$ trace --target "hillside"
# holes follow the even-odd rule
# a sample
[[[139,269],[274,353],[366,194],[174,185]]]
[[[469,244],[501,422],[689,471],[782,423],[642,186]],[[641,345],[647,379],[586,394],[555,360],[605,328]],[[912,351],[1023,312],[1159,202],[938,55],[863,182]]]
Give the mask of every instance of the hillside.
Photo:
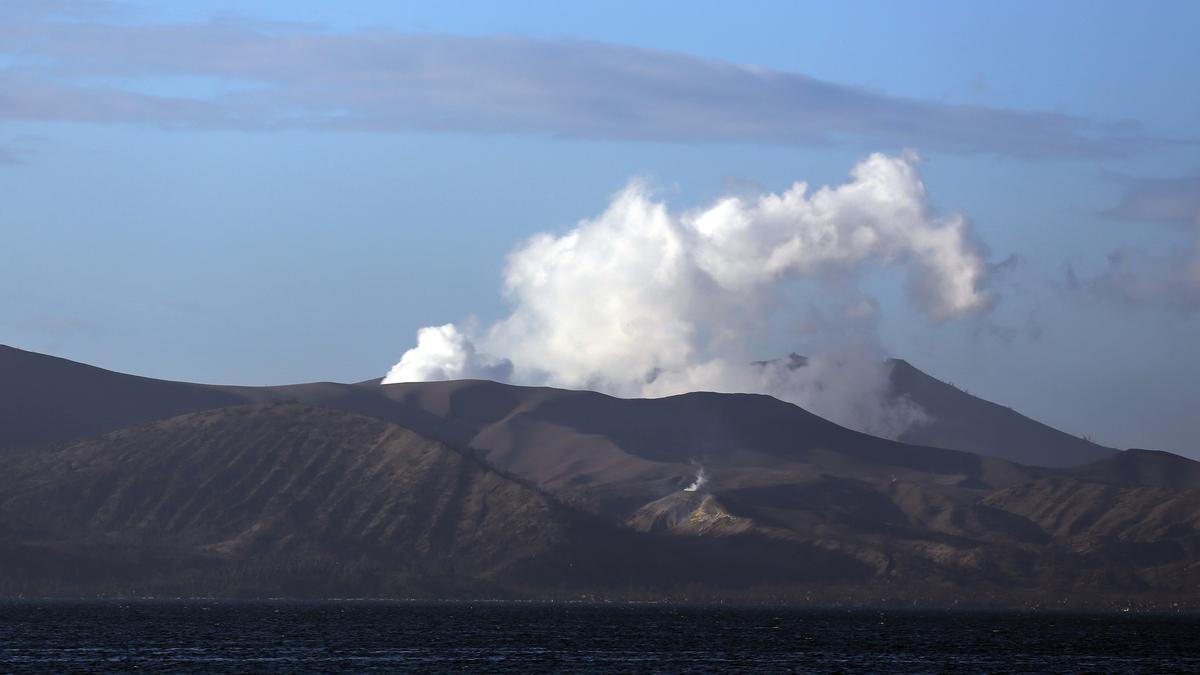
[[[594,393],[466,381],[386,385],[321,383],[262,388],[189,385],[134,378],[14,350],[17,361],[51,366],[55,381],[30,366],[5,383],[34,421],[10,414],[2,428],[6,471],[0,474],[0,593],[332,597],[567,597],[772,599],[801,602],[873,602],[884,596],[928,604],[951,604],[966,594],[975,601],[1002,605],[1142,600],[1199,605],[1200,464],[1168,453],[1127,450],[1075,468],[1038,468],[959,451],[894,442],[857,433],[767,396],[696,393],[659,399],[627,400]],[[161,418],[162,411],[190,406],[209,408]],[[91,400],[111,418],[80,409]]]
[[[0,450],[38,446],[87,436],[147,421],[199,410],[239,404],[243,398],[208,386],[159,380],[122,374],[67,360],[0,345]]]
[[[1166,452],[1137,449],[1130,449],[1072,470],[1070,475],[1090,481],[1128,485],[1145,485],[1173,489],[1200,489],[1200,463]]]
[[[679,588],[702,587],[718,592],[747,586],[749,580],[786,584],[862,581],[870,572],[851,559],[794,542],[689,541],[641,535],[580,512],[453,449],[383,421],[300,404],[235,407],[195,413],[128,428],[46,450],[13,453],[0,483],[0,551],[4,552],[0,594],[289,596],[294,597],[520,597],[591,592],[663,594]]]
[[[1076,466],[1099,460],[1112,454],[1116,451],[1060,431],[1031,419],[1009,408],[976,397],[930,376],[903,360],[893,359],[889,362],[891,395],[906,397],[920,406],[931,418],[927,423],[913,425],[901,435],[899,440],[908,443],[955,449],[1002,458],[1032,466],[1063,467]]]
[[[777,480],[792,481],[829,473],[867,480],[908,479],[950,485],[1004,486],[1029,480],[1037,471],[998,460],[950,450],[904,445],[848,430],[782,401],[762,395],[695,393],[656,399],[618,399],[597,393],[508,386],[483,380],[359,386],[399,403],[411,423],[415,409],[437,423],[420,431],[472,448],[490,464],[563,496],[570,496],[604,514],[623,518],[646,502],[666,496],[691,483],[702,466],[716,484],[732,487]],[[324,404],[351,407],[360,401],[349,397]]]
[[[746,435],[749,423],[731,431],[722,427],[737,423],[745,404],[734,395],[704,403],[654,403],[654,399],[624,404],[600,394],[490,383],[469,385],[441,382],[380,386],[374,381],[356,384],[318,383],[271,387],[229,387],[164,381],[127,375],[0,345],[0,449],[40,445],[87,436],[132,424],[199,410],[257,402],[304,401],[382,417],[452,444],[463,444],[503,418],[535,406],[539,417],[568,428],[597,429],[623,447],[652,441],[654,434],[671,437],[675,451],[686,462],[704,453],[681,447],[687,445],[704,450],[731,433]],[[893,394],[907,396],[932,415],[932,422],[912,428],[900,439],[905,443],[993,456],[1032,466],[1068,467],[1097,461],[1116,452],[1040,424],[1005,407],[979,399],[931,377],[902,361],[891,361]],[[808,417],[792,412],[784,424],[799,423],[795,429],[775,426],[751,432],[743,441],[754,447],[778,447],[780,440],[808,435]],[[626,415],[638,408],[654,408],[657,419],[636,430],[626,428]],[[681,405],[688,421],[677,425],[668,416]],[[756,397],[756,406],[777,407],[768,397]],[[776,413],[769,410],[758,415],[759,420]]]
[[[713,471],[710,484],[695,491],[680,489],[638,507],[622,522],[585,513],[470,456],[388,422],[335,410],[294,403],[231,407],[169,418],[54,447],[10,453],[0,484],[0,594],[285,596],[290,597],[712,597],[866,602],[882,593],[941,604],[967,588],[991,603],[1029,602],[1047,592],[1079,600],[1171,594],[1187,602],[1198,574],[1200,492],[1046,477],[1002,488],[957,485],[917,471],[902,479],[836,476],[799,462],[761,471]]]
[[[254,585],[256,593],[304,594],[336,581],[322,578],[330,572],[363,594],[445,585],[449,591],[468,582],[520,576],[522,566],[543,556],[570,555],[570,541],[579,522],[551,500],[446,447],[384,422],[300,405],[231,408],[188,415],[126,429],[43,452],[17,454],[0,482],[0,516],[10,532],[32,535],[24,541],[28,569],[35,573],[40,550],[148,550],[171,563],[129,560],[128,576],[104,581],[146,588],[172,584],[176,575],[195,576],[200,584]]]

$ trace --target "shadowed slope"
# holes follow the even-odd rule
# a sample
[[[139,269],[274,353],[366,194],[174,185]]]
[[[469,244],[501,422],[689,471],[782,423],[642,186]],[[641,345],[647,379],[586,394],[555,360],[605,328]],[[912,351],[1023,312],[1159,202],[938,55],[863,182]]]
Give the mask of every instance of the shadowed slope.
[[[1070,475],[1085,480],[1118,484],[1155,486],[1171,489],[1200,489],[1200,463],[1171,453],[1139,449],[1130,449],[1070,471]]]
[[[126,429],[43,452],[15,454],[0,485],[0,513],[10,530],[35,534],[41,539],[158,547],[211,560],[253,561],[283,568],[293,553],[310,560],[364,561],[394,582],[439,577],[484,580],[511,573],[524,560],[554,551],[580,523],[577,518],[543,495],[498,474],[458,452],[386,422],[298,404],[266,407],[239,407],[193,414]]]
[[[477,597],[634,588],[669,589],[699,582],[716,589],[744,586],[748,579],[790,583],[863,577],[868,571],[851,560],[793,542],[690,542],[639,535],[574,510],[456,450],[384,421],[301,404],[283,404],[205,411],[132,427],[50,449],[12,453],[0,484],[0,548],[4,562],[0,593],[161,593],[195,595],[378,596]],[[680,559],[694,562],[681,570]]]
[[[903,442],[965,451],[1002,458],[1032,466],[1061,467],[1082,465],[1109,456],[1116,451],[1055,429],[1024,416],[1009,408],[978,398],[930,376],[903,360],[889,360],[892,395],[908,397],[932,417],[929,423],[914,425],[899,437]]]
[[[552,426],[577,432],[576,441],[586,443],[589,436],[598,435],[627,452],[648,461],[676,463],[718,455],[730,457],[743,450],[773,454],[794,450],[798,437],[809,447],[834,447],[850,438],[848,430],[825,423],[824,429],[808,412],[764,396],[697,394],[664,399],[622,400],[593,393],[507,385],[491,382],[434,382],[379,386],[376,380],[353,385],[318,383],[273,387],[228,387],[163,381],[121,374],[0,345],[0,449],[44,445],[187,412],[251,402],[301,401],[349,410],[389,420],[451,444],[466,445],[474,439],[500,448],[512,442],[499,437],[540,437]],[[1027,419],[1012,410],[972,397],[898,360],[891,362],[893,393],[910,397],[934,417],[933,422],[910,429],[901,439],[906,443],[996,456],[1032,466],[1076,466],[1100,459],[1115,452]],[[898,446],[858,440],[852,445],[876,458]],[[907,453],[916,463],[945,462],[948,455],[934,460],[926,449]],[[536,420],[537,432],[526,428]]]
[[[426,412],[445,423],[462,442],[477,450],[487,462],[557,492],[575,495],[607,514],[624,518],[633,509],[682,488],[693,480],[697,463],[721,477],[724,485],[739,485],[746,481],[787,480],[821,471],[868,480],[906,479],[952,485],[1004,486],[1032,479],[1037,472],[1001,460],[948,450],[905,445],[848,430],[787,403],[763,395],[695,393],[656,399],[620,399],[592,392],[516,387],[481,380],[383,385],[362,384],[391,399]]]
[[[96,400],[110,381],[117,395],[135,403],[159,397],[147,411],[216,401],[257,401],[128,426],[85,440],[8,451],[0,480],[0,594],[18,593],[470,597],[561,597],[599,590],[623,597],[658,597],[688,590],[743,597],[839,588],[837,598],[885,592],[958,594],[965,590],[1040,598],[1048,588],[1066,593],[1173,593],[1192,603],[1200,576],[1195,463],[1166,453],[1131,451],[1072,469],[1038,469],[961,452],[895,443],[850,431],[768,396],[697,393],[652,400],[622,400],[594,393],[465,381],[387,385],[319,383],[271,388],[207,387],[133,378],[34,355],[32,362],[79,369],[89,398],[53,387],[32,388],[22,404],[29,408],[56,396],[75,402]],[[46,429],[12,416],[0,436],[37,435]],[[58,409],[76,429],[103,423],[67,407]],[[701,463],[709,480],[695,493],[683,490],[694,478]],[[76,371],[54,372],[65,387]]]
[[[122,374],[58,358],[0,345],[0,450],[43,445],[100,433],[125,426],[193,411],[238,404],[243,401],[239,396],[208,386],[158,380]]]
[[[62,420],[58,426],[43,424],[36,418],[16,418],[0,431],[6,445],[26,444],[35,437],[45,442],[112,429],[182,410],[248,402],[302,402],[341,409],[398,423],[427,437],[477,451],[489,464],[620,519],[647,502],[664,496],[691,482],[697,462],[718,469],[773,469],[786,473],[785,480],[817,471],[874,479],[901,478],[942,483],[1001,486],[1030,479],[1029,471],[1001,461],[948,450],[907,446],[844,429],[792,405],[761,395],[696,393],[660,399],[619,399],[591,392],[513,386],[483,381],[434,382],[392,385],[316,383],[281,387],[224,387],[178,384],[122,375],[11,349],[7,354],[21,357],[23,379],[43,385],[10,387],[10,395],[22,400],[22,406]]]

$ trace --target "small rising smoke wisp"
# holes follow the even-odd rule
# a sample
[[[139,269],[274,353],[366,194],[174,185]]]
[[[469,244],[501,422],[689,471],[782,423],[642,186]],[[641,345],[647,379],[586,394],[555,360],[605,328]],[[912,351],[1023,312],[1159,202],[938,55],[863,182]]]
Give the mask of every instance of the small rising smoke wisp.
[[[703,466],[698,466],[696,475],[694,481],[686,487],[684,489],[685,492],[695,492],[702,491],[708,482],[708,478]]]
[[[507,261],[503,290],[514,307],[510,315],[484,330],[470,333],[453,324],[421,329],[417,342],[388,373],[383,383],[470,378],[592,389],[619,396],[657,397],[699,390],[771,394],[843,425],[892,438],[925,415],[914,404],[888,396],[888,372],[873,328],[879,306],[855,288],[855,281],[871,269],[896,268],[903,272],[910,302],[933,322],[948,320],[987,310],[992,300],[984,288],[989,265],[962,214],[937,216],[931,210],[914,153],[899,156],[871,155],[854,167],[847,184],[813,190],[802,181],[780,194],[723,198],[704,208],[674,213],[637,180],[617,194],[606,211],[560,235],[539,234],[517,247]],[[802,366],[785,360],[755,362],[754,350],[766,333],[778,333],[808,357]],[[790,305],[787,291],[802,283],[835,301],[810,316]]]

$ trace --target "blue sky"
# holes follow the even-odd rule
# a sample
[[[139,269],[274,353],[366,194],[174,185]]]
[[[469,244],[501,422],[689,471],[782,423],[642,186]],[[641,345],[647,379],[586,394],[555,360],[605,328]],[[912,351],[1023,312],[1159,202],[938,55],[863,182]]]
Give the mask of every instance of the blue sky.
[[[785,190],[795,180],[838,185],[867,154],[915,149],[933,210],[965,213],[990,265],[991,310],[962,320],[932,321],[907,302],[896,271],[880,264],[855,277],[854,286],[880,303],[873,331],[883,348],[944,379],[1069,431],[1119,446],[1148,446],[1200,455],[1200,271],[1200,88],[1193,85],[1200,59],[1193,35],[1200,13],[1196,3],[1018,3],[431,3],[175,2],[166,5],[17,1],[0,10],[0,151],[0,342],[131,372],[175,379],[254,384],[380,377],[413,342],[417,328],[476,317],[485,326],[512,310],[500,290],[507,254],[537,232],[558,232],[601,213],[631,177],[645,177],[674,209],[698,208],[729,192]],[[758,343],[762,358],[805,348],[804,339],[780,330]]]

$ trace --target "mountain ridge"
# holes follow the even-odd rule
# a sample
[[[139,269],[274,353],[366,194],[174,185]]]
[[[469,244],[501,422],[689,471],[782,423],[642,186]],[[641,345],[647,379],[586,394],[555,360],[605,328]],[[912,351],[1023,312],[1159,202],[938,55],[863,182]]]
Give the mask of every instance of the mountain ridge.
[[[392,385],[380,385],[377,379],[351,384],[325,382],[259,387],[199,384],[152,379],[110,371],[60,358],[0,345],[0,371],[6,376],[0,390],[0,449],[48,443],[100,432],[118,426],[200,409],[256,402],[294,400],[325,404],[338,401],[353,412],[383,412],[403,425],[437,431],[436,436],[451,443],[463,443],[471,429],[444,421],[453,408],[452,393],[441,392],[444,382],[404,383],[405,397],[386,395]],[[931,424],[914,427],[900,437],[901,442],[999,457],[1037,466],[1069,466],[1089,463],[1116,452],[1042,425],[1002,406],[973,397],[927,375],[903,361],[892,360],[893,396],[908,396],[935,416]],[[549,397],[567,398],[582,393],[597,401],[657,401],[663,399],[621,399],[594,392],[502,384],[478,380],[513,403],[527,404]],[[979,439],[977,429],[994,427],[997,413],[1003,421],[1016,420],[1023,432],[1003,435],[1003,448]],[[957,397],[955,407],[937,403],[948,395]],[[963,413],[961,401],[974,410],[983,409],[987,414]],[[1063,448],[1061,457],[1046,451],[1057,442]],[[71,382],[66,392],[57,382]],[[1039,439],[1030,450],[1029,436]],[[484,404],[495,406],[495,396]],[[902,384],[910,379],[920,386]]]
[[[916,404],[932,418],[928,422],[910,425],[897,439],[910,443],[958,449],[985,455],[1000,456],[1023,464],[1058,467],[1075,466],[1099,460],[1117,451],[1061,431],[1032,419],[1010,408],[974,396],[921,371],[902,359],[888,359],[890,394],[895,397],[904,397]]]
[[[227,407],[158,420],[46,449],[20,451],[9,457],[9,471],[0,478],[0,549],[6,553],[0,589],[57,593],[134,588],[143,593],[177,592],[181,587],[221,595],[283,594],[292,597],[343,595],[519,596],[559,588],[569,592],[642,586],[656,589],[699,583],[720,590],[722,575],[749,567],[784,582],[797,583],[814,574],[823,580],[854,580],[855,563],[828,552],[807,549],[798,543],[751,542],[778,552],[803,548],[813,565],[765,566],[722,542],[702,545],[706,562],[681,569],[675,559],[681,550],[696,549],[696,542],[648,538],[580,511],[459,451],[382,420],[296,402]],[[54,565],[65,557],[89,561],[81,583],[61,579]]]
[[[877,438],[838,426],[795,406],[764,395],[696,392],[657,399],[621,399],[593,392],[512,386],[484,380],[394,384],[313,383],[275,387],[193,385],[134,377],[17,350],[0,349],[1,398],[21,405],[0,410],[0,445],[7,470],[0,482],[0,594],[338,597],[714,599],[801,602],[873,602],[883,597],[945,607],[968,595],[995,604],[1146,602],[1199,604],[1200,464],[1169,453],[1130,450],[1067,468],[1027,466],[997,457]]]

